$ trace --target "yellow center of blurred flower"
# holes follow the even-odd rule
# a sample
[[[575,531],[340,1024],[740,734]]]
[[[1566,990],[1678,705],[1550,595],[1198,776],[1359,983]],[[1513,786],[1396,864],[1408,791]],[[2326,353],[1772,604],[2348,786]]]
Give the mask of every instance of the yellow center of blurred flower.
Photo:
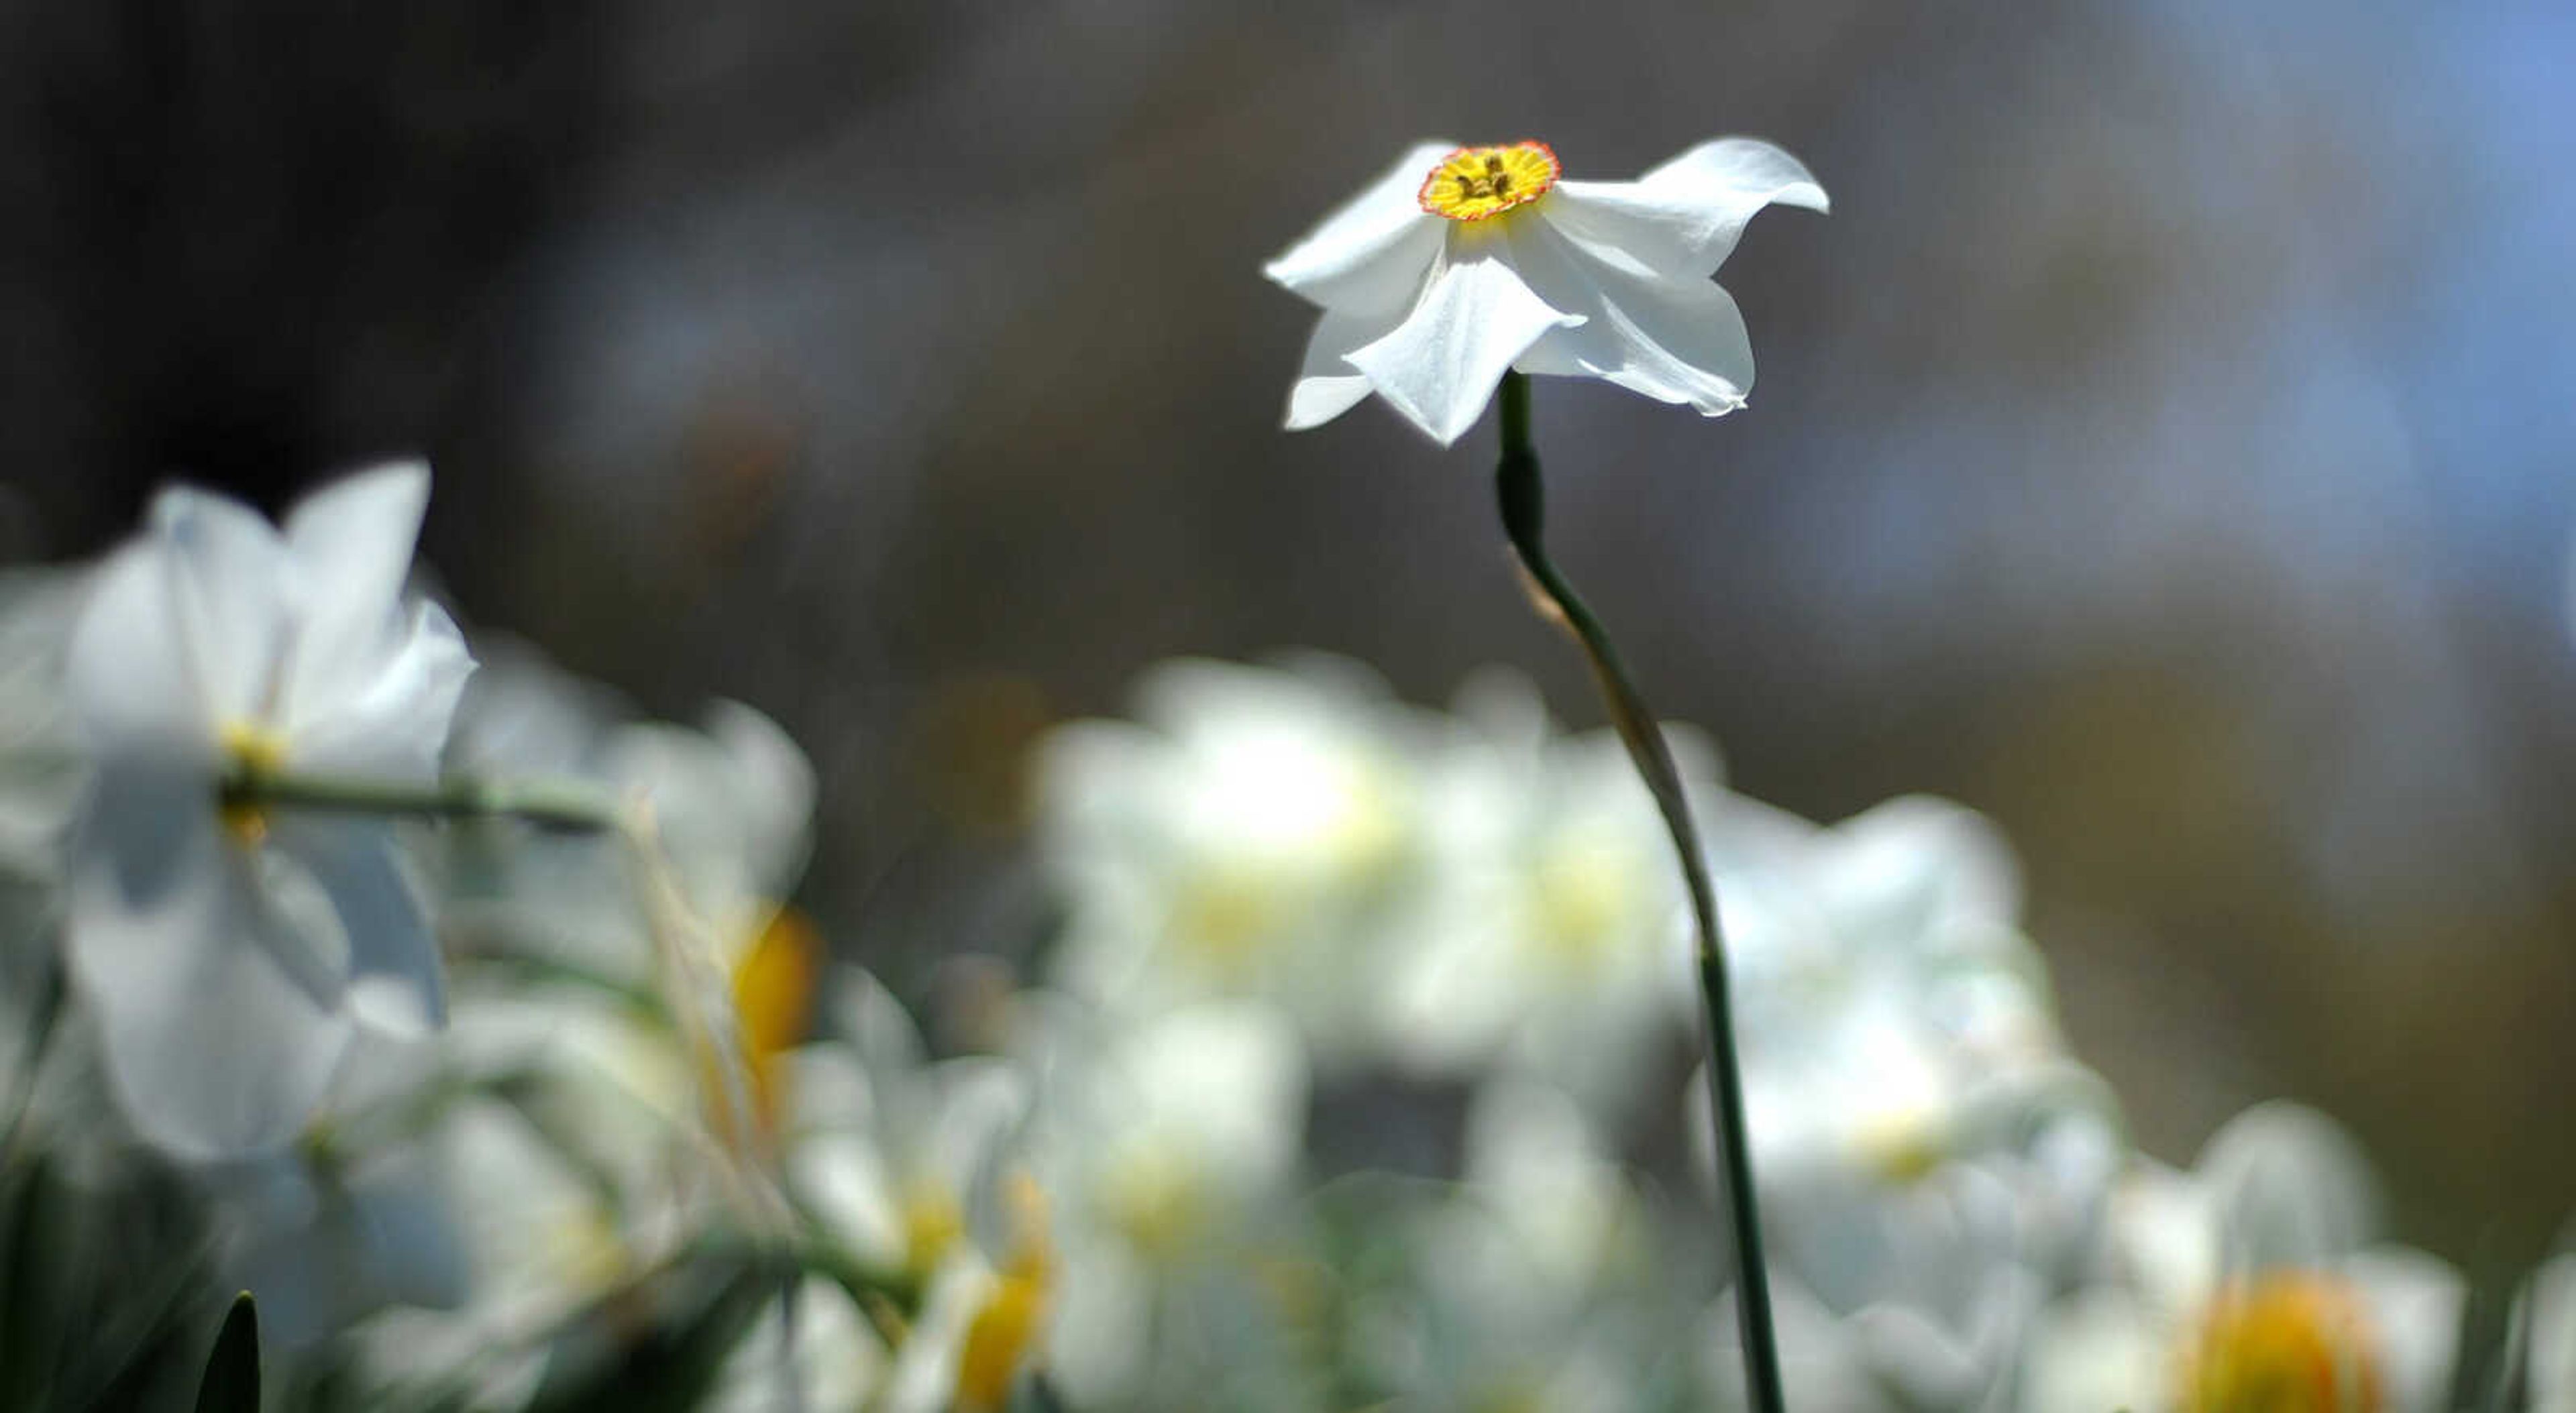
[[[629,1248],[610,1214],[597,1206],[586,1205],[560,1216],[543,1230],[540,1259],[544,1268],[575,1291],[586,1293],[608,1290],[626,1277],[632,1265]]]
[[[2360,1300],[2346,1284],[2312,1272],[2282,1272],[2231,1285],[2210,1302],[2182,1352],[2182,1407],[2190,1413],[2378,1413],[2384,1406],[2373,1331]]]
[[[218,742],[228,773],[237,777],[255,777],[279,773],[286,764],[286,742],[278,733],[248,722],[228,722],[219,733]],[[218,813],[225,830],[246,847],[264,842],[269,828],[265,808],[228,793],[219,796]]]
[[[1536,200],[1557,182],[1561,169],[1557,156],[1548,145],[1534,140],[1507,145],[1462,148],[1448,155],[1425,180],[1417,196],[1423,211],[1457,221],[1479,221]]]
[[[1052,1290],[1054,1262],[1044,1195],[1028,1174],[1014,1174],[1004,1191],[1014,1227],[1012,1250],[992,1291],[971,1321],[960,1349],[955,1405],[959,1413],[996,1413],[1008,1405],[1012,1384],[1039,1339]]]
[[[908,1268],[916,1277],[926,1279],[965,1232],[965,1214],[955,1194],[936,1184],[920,1183],[907,1190],[900,1207]]]
[[[1112,1224],[1139,1250],[1158,1259],[1172,1260],[1186,1250],[1208,1218],[1206,1193],[1193,1165],[1167,1148],[1141,1147],[1108,1161],[1103,1175],[1101,1204]]]
[[[802,914],[782,906],[732,968],[731,987],[742,1051],[742,1067],[754,1131],[764,1144],[774,1139],[786,1099],[787,1077],[784,1056],[805,1037],[824,958],[821,936]],[[701,1080],[710,1108],[720,1117],[729,1108],[724,1075],[715,1056],[702,1055]]]
[[[1867,1117],[1857,1127],[1852,1143],[1862,1163],[1873,1173],[1889,1183],[1903,1187],[1935,1172],[1946,1155],[1942,1134],[1931,1113],[1915,1108],[1892,1108]]]
[[[1175,904],[1171,927],[1180,953],[1207,971],[1227,980],[1239,980],[1276,924],[1280,911],[1268,880],[1244,868],[1218,868],[1185,883]]]
[[[1601,839],[1583,839],[1547,851],[1533,867],[1529,886],[1533,927],[1546,955],[1587,971],[1614,955],[1620,943],[1637,935],[1632,916],[1645,884],[1630,854]]]

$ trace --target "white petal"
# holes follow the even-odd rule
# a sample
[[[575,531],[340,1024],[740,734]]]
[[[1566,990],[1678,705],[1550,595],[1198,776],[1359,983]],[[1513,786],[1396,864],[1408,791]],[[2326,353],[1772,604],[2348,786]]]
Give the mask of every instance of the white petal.
[[[1263,270],[1267,277],[1326,309],[1376,309],[1403,304],[1418,292],[1439,256],[1445,220],[1422,210],[1417,197],[1423,181],[1455,144],[1433,142],[1416,145],[1366,189]]]
[[[2576,1254],[2560,1254],[2543,1263],[2528,1279],[2522,1298],[2529,1336],[2528,1359],[2533,1407],[2546,1413],[2563,1413],[2576,1408]]]
[[[1443,444],[1452,443],[1476,421],[1504,372],[1546,334],[1583,323],[1583,316],[1554,307],[1531,289],[1505,258],[1501,242],[1478,237],[1451,251],[1451,260],[1402,324],[1385,336],[1350,354],[1348,359],[1397,410]]]
[[[1372,390],[1368,378],[1348,361],[1349,355],[1392,332],[1403,320],[1404,310],[1400,307],[1385,313],[1325,312],[1310,338],[1297,381],[1293,385],[1283,426],[1289,430],[1301,430],[1326,423],[1366,398]]]
[[[2358,1147],[2333,1120],[2304,1106],[2277,1100],[2256,1105],[2230,1120],[2209,1140],[2195,1164],[2195,1174],[2207,1188],[2219,1214],[2222,1260],[2230,1273],[2274,1268],[2325,1268],[2356,1249],[2369,1236],[2377,1215],[2375,1187]]]
[[[295,769],[417,782],[434,778],[459,698],[475,664],[454,622],[435,604],[422,603],[414,610],[409,627],[390,652],[373,658],[369,674],[344,676],[323,692],[308,693],[295,701],[296,718],[288,724],[291,764]]]
[[[214,720],[202,704],[192,664],[192,653],[174,607],[173,560],[161,546],[146,540],[117,551],[96,574],[71,635],[65,663],[67,704],[92,746],[111,753],[143,752],[164,760],[197,762],[206,772],[199,786],[211,790],[214,750]]]
[[[1752,139],[1729,138],[1696,146],[1633,183],[1561,182],[1538,208],[1570,236],[1598,253],[1620,252],[1648,271],[1679,277],[1704,277],[1722,265],[1752,215],[1773,202],[1824,212],[1829,207],[1825,194],[1800,162],[1775,146]]]
[[[406,461],[351,475],[303,499],[290,514],[284,535],[293,568],[300,620],[287,696],[297,703],[327,698],[355,689],[351,678],[372,675],[375,663],[401,636],[399,604],[429,492],[427,465]]]
[[[2153,1313],[2116,1288],[2105,1286],[2078,1292],[2043,1314],[2029,1340],[2020,1407],[2023,1413],[2055,1413],[2075,1409],[2153,1408],[2164,1406],[2169,1394],[2172,1337]]]
[[[255,1211],[228,1265],[235,1283],[258,1296],[262,1336],[284,1349],[302,1348],[391,1303],[453,1308],[466,1298],[468,1278],[460,1235],[434,1165],[417,1149],[405,1148],[369,1158],[360,1169],[330,1183],[300,1219]]]
[[[171,556],[170,592],[201,696],[200,707],[213,722],[266,718],[281,684],[276,680],[287,628],[286,555],[276,531],[257,512],[229,498],[179,486],[159,493],[150,512],[155,541]]]
[[[319,818],[276,819],[271,842],[306,868],[325,892],[348,941],[349,1004],[360,1020],[394,1035],[418,1035],[445,1023],[446,1005],[440,957],[416,887],[402,870],[392,829],[382,822]]]
[[[206,1157],[248,1152],[282,1143],[302,1125],[324,1094],[350,1034],[346,1018],[315,997],[280,961],[291,945],[266,945],[284,925],[278,913],[253,891],[249,873],[224,855],[231,849],[201,795],[167,802],[172,818],[199,821],[165,843],[169,853],[148,875],[120,869],[114,857],[91,849],[73,883],[67,941],[75,971],[101,1027],[109,1069],[128,1114],[143,1134],[179,1154]],[[148,783],[118,793],[90,828],[119,830],[152,801]]]
[[[1677,279],[1639,273],[1589,257],[1546,221],[1515,222],[1509,234],[1514,262],[1542,301],[1586,316],[1580,326],[1548,332],[1519,360],[1518,367],[1532,373],[1597,377],[1664,402],[1687,404],[1712,417],[1742,406],[1754,372],[1749,337],[1731,296],[1704,278]]]
[[[2344,1263],[2343,1272],[2360,1288],[2368,1304],[2390,1408],[2395,1413],[2434,1413],[2443,1406],[2452,1383],[2461,1316],[2467,1299],[2467,1285],[2460,1273],[2427,1252],[2384,1246],[2355,1254]]]

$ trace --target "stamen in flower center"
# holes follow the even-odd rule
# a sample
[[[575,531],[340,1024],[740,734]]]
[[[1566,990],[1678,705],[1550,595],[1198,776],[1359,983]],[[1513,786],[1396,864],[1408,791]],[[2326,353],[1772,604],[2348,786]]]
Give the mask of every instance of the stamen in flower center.
[[[2226,1288],[2210,1302],[2183,1352],[2183,1408],[2192,1413],[2379,1413],[2384,1406],[2372,1326],[2357,1295],[2343,1283],[2312,1272],[2275,1272]]]
[[[280,735],[250,723],[238,721],[226,724],[219,733],[219,747],[230,776],[251,779],[280,772],[286,764],[286,744]],[[256,846],[266,839],[268,824],[265,808],[228,787],[218,794],[218,813],[224,828],[243,846]]]
[[[1426,178],[1417,195],[1421,208],[1428,213],[1463,222],[1479,221],[1539,199],[1557,182],[1561,169],[1558,157],[1546,143],[1530,140],[1508,145],[1461,148],[1447,156]]]

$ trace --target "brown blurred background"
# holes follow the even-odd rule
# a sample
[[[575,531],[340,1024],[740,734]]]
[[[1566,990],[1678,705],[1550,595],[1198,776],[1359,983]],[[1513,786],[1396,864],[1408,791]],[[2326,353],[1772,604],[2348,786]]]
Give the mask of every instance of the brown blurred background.
[[[678,716],[720,692],[777,714],[815,754],[830,802],[810,900],[849,951],[920,983],[938,954],[1024,948],[1044,912],[1010,871],[1014,747],[1049,716],[1117,710],[1123,683],[1159,657],[1311,645],[1360,657],[1427,702],[1489,660],[1529,665],[1571,722],[1599,719],[1573,662],[1517,599],[1486,502],[1489,433],[1439,452],[1375,405],[1296,437],[1274,430],[1310,315],[1257,267],[1413,140],[1549,138],[1578,175],[1618,179],[1725,131],[1769,136],[1805,158],[1835,197],[1835,215],[1766,214],[1727,268],[1764,367],[1750,410],[1714,424],[1595,385],[1540,384],[1559,554],[1619,630],[1663,712],[1713,730],[1742,789],[1820,818],[1919,789],[1990,810],[2019,844],[2075,1041],[2120,1087],[2143,1145],[2175,1161],[2246,1100],[2286,1092],[2353,1123],[2389,1176],[2402,1233],[2491,1273],[2516,1268],[2576,1206],[2576,889],[2576,671],[2562,616],[2576,431],[2576,193],[2563,175],[2576,143],[2576,20],[2544,0],[2448,7],[2166,0],[2021,6],[1193,0],[349,6],[282,0],[16,0],[0,17],[0,547],[15,560],[86,554],[121,534],[155,481],[178,474],[278,504],[335,467],[417,450],[439,471],[426,552],[462,611]]]

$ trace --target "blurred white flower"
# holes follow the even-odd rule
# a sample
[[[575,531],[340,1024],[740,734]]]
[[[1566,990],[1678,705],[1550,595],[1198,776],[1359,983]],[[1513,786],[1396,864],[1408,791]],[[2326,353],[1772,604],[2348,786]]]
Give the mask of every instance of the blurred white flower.
[[[1769,819],[1750,848],[1718,860],[1736,981],[1748,1125],[1774,1267],[1847,1323],[1846,1351],[1900,1403],[1975,1406],[2008,1380],[2033,1311],[2087,1247],[2122,1151],[2104,1085],[2065,1054],[2038,956],[2016,929],[2019,888],[2011,854],[1983,819],[1952,804],[1907,798],[1826,830],[1795,830]],[[1709,1170],[1704,1094],[1689,1110]],[[1743,837],[1720,821],[1721,847]]]
[[[1553,149],[1537,141],[1467,149],[1436,141],[1412,148],[1382,177],[1265,269],[1267,276],[1323,309],[1288,404],[1287,427],[1320,425],[1374,392],[1443,444],[1471,427],[1505,371],[1590,376],[1713,416],[1741,407],[1754,375],[1748,335],[1732,297],[1710,280],[1753,213],[1775,202],[1825,211],[1827,196],[1795,158],[1764,142],[1731,137],[1698,145],[1632,183],[1564,181]]]
[[[1038,1088],[1021,1161],[1052,1212],[1049,1276],[1053,1318],[1044,1333],[1045,1362],[1076,1406],[1120,1407],[1154,1403],[1143,1390],[1168,1384],[1190,1356],[1174,1351],[1231,1346],[1258,1252],[1272,1247],[1301,1164],[1307,1097],[1306,1055],[1291,1022],[1276,1006],[1254,1001],[1203,1002],[1146,1018],[1095,1014],[1060,997],[1024,996],[1020,1047]]]
[[[1666,1299],[1679,1263],[1657,1250],[1646,1209],[1573,1098],[1545,1084],[1498,1078],[1480,1088],[1470,1110],[1464,1167],[1453,1195],[1407,1222],[1388,1221],[1413,1258],[1415,1365],[1402,1379],[1415,1398],[1444,1407],[1613,1411],[1655,1405],[1654,1389],[1685,1374],[1675,1355],[1687,1337],[1685,1308]]]
[[[2374,1244],[2373,1195],[2358,1153],[2331,1120],[2295,1105],[2275,1101],[2246,1111],[2213,1135],[2191,1173],[2178,1173],[2144,1162],[2122,1184],[2104,1232],[2106,1280],[2086,1287],[2047,1309],[2031,1341],[2022,1406],[2032,1413],[2082,1407],[2202,1410],[2293,1409],[2323,1413],[2430,1413],[2446,1405],[2465,1286],[2457,1272],[2421,1251]]]
[[[1454,1074],[1498,1064],[1565,1086],[1596,1112],[1617,1112],[1640,1099],[1655,1065],[1667,1061],[1697,1011],[1686,913],[1669,837],[1617,738],[1607,730],[1570,738],[1556,735],[1533,689],[1519,679],[1488,678],[1462,695],[1463,717],[1448,747],[1424,765],[1428,866],[1422,905],[1393,956],[1384,999],[1386,1046],[1406,1067]],[[1687,787],[1706,816],[1719,795],[1711,751],[1688,732],[1669,732]]]
[[[1094,1221],[1151,1261],[1184,1261],[1238,1221],[1246,1208],[1284,1195],[1300,1161],[1307,1090],[1305,1053],[1285,1015],[1259,1002],[1214,1002],[1183,1008],[1138,1023],[1112,1023],[1097,1033],[1066,1038],[1040,1062],[1043,1088],[1036,1164],[1071,1219]]]
[[[291,1136],[323,1094],[357,1020],[413,1032],[440,1021],[444,1007],[438,954],[389,821],[266,808],[218,798],[228,774],[287,771],[410,784],[430,782],[471,660],[454,626],[434,604],[406,605],[402,592],[430,482],[425,467],[399,464],[350,477],[303,501],[280,533],[247,506],[196,490],[165,490],[153,504],[147,533],[101,566],[68,646],[68,692],[75,723],[97,767],[72,847],[68,956],[99,1021],[118,1095],[144,1135],[178,1152],[204,1156],[260,1149]]]
[[[1291,670],[1190,660],[1163,664],[1139,688],[1146,724],[1080,722],[1054,733],[1040,758],[1042,838],[1071,910],[1053,961],[1055,979],[1082,998],[1120,1012],[1146,1015],[1201,999],[1258,996],[1288,1007],[1323,1065],[1371,1042],[1380,981],[1401,943],[1392,902],[1421,850],[1418,754],[1430,728],[1354,665],[1313,658]]]
[[[787,1106],[781,1120],[784,1170],[790,1194],[832,1239],[870,1266],[925,1283],[967,1244],[999,1249],[1009,1238],[995,1192],[1005,1172],[1020,1166],[1017,1149],[1030,1104],[1030,1083],[1017,1065],[994,1056],[964,1056],[932,1061],[909,1015],[874,977],[846,968],[832,982],[829,1010],[836,1035],[785,1056]]]
[[[427,1112],[436,1106],[439,1073],[429,1046],[362,1035],[323,1109],[291,1148],[218,1164],[203,1173],[228,1220],[222,1259],[228,1284],[251,1291],[258,1300],[262,1340],[273,1348],[300,1350],[386,1305],[453,1308],[469,1296],[469,1257],[441,1134]]]
[[[2534,1413],[2576,1413],[2576,1253],[2561,1253],[2544,1262],[2530,1277],[2521,1296],[2529,1409]]]

